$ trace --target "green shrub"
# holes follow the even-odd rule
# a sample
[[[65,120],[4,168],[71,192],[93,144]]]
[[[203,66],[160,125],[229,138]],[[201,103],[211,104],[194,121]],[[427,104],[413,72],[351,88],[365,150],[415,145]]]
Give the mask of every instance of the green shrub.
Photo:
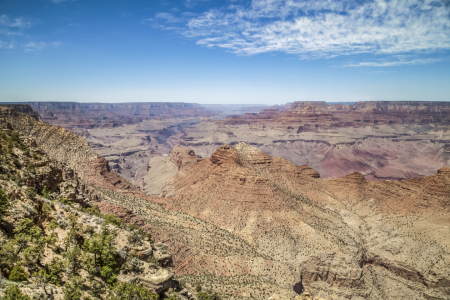
[[[52,231],[53,234],[54,230],[58,227],[57,221],[56,223],[55,219],[52,219],[49,224],[48,223],[47,229]]]
[[[79,276],[74,276],[70,281],[65,284],[63,290],[64,296],[64,300],[78,300],[81,298],[82,294],[82,280]]]
[[[195,289],[198,294],[202,289],[202,284],[201,282],[197,282],[196,284],[195,282]]]
[[[44,202],[44,203],[41,209],[42,215],[43,217],[47,218],[50,214],[50,213],[52,210],[52,208],[50,204]]]
[[[25,191],[25,194],[31,199],[35,199],[36,194],[34,188],[32,187],[27,187]]]
[[[101,298],[101,293],[102,295],[105,291],[104,286],[101,282],[95,280],[91,280],[90,285],[90,293],[93,297],[100,298]]]
[[[69,199],[65,198],[59,198],[57,201],[61,203],[65,204],[72,207],[72,203]]]
[[[101,217],[102,215],[97,205],[94,205],[87,208],[83,209],[82,210],[82,211],[88,214],[97,216]]]
[[[8,215],[9,214],[9,210],[8,212],[10,205],[9,200],[4,190],[0,187],[0,221],[1,221],[3,217]]]
[[[27,169],[29,173],[34,174],[36,173],[36,167],[33,163],[29,163],[31,164],[28,164]]]
[[[49,282],[55,285],[60,286],[61,280],[60,274],[62,273],[64,265],[62,260],[57,257],[55,257],[49,264],[45,265],[45,276],[48,281]]]
[[[122,225],[122,220],[118,217],[112,214],[106,214],[105,216],[104,214],[105,225],[110,224],[112,224],[119,227]]]
[[[157,295],[152,293],[143,287],[138,285],[126,282],[124,282],[115,285],[112,290],[113,298],[111,299],[118,300],[138,299],[145,300],[156,300],[160,297]]]
[[[13,161],[14,166],[18,169],[21,169],[22,165],[18,159],[16,158],[14,158]]]
[[[79,247],[75,246],[70,249],[64,253],[64,263],[66,271],[69,275],[73,275],[78,274],[78,271],[81,267],[82,262],[81,259],[81,250]]]
[[[6,290],[5,296],[0,299],[3,300],[31,300],[30,297],[25,294],[22,293],[20,289],[16,286],[15,285],[11,285],[7,287]]]
[[[215,293],[211,295],[210,295],[207,293],[200,291],[197,294],[197,299],[200,300],[220,300],[220,299],[219,295]]]
[[[20,265],[15,265],[17,266],[14,266],[10,273],[9,278],[10,281],[20,282],[25,281],[27,281],[28,275],[25,271]]]
[[[46,188],[48,187],[44,187],[42,191],[41,192],[41,196],[47,199],[50,199],[50,191]]]

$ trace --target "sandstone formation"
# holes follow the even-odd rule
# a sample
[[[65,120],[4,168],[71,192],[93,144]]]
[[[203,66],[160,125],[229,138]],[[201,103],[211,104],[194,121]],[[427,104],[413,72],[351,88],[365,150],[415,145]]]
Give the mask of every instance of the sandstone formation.
[[[161,169],[162,160],[161,156],[169,153],[173,146],[180,142],[181,131],[183,127],[201,122],[205,118],[217,117],[224,112],[213,111],[194,103],[174,103],[154,102],[132,103],[90,103],[46,102],[30,102],[29,105],[37,112],[42,120],[54,126],[60,126],[73,132],[85,138],[97,153],[108,161],[110,168],[120,174],[129,181],[140,187],[149,194],[153,194],[155,182],[148,177],[153,177],[154,169]],[[31,107],[22,104],[15,107]],[[156,160],[150,160],[157,156]],[[154,194],[159,194],[160,186],[159,191]]]
[[[286,160],[268,155],[249,145],[241,143],[234,147],[226,145],[220,147],[208,158],[187,166],[168,182],[159,201],[167,209],[183,212],[227,230],[241,238],[267,261],[263,263],[253,258],[246,273],[274,281],[281,286],[294,288],[300,294],[307,286],[312,296],[328,299],[383,299],[387,298],[430,299],[447,299],[450,294],[450,276],[448,265],[450,261],[448,220],[449,222],[450,185],[449,168],[441,168],[436,175],[393,182],[386,181],[379,183],[368,181],[358,172],[339,179],[330,180],[322,179],[317,172],[307,166],[296,166]]]
[[[342,178],[326,179],[314,169],[306,165],[298,166],[283,158],[271,156],[248,144],[222,145],[215,150],[210,157],[201,159],[192,150],[175,147],[170,156],[165,157],[177,171],[176,175],[167,180],[161,190],[163,198],[145,195],[102,163],[92,163],[101,161],[83,139],[61,128],[56,128],[9,109],[1,109],[1,124],[7,129],[21,130],[24,139],[29,139],[58,163],[65,163],[89,190],[103,213],[114,213],[126,221],[151,232],[155,241],[167,244],[167,248],[156,243],[153,247],[134,248],[140,259],[152,255],[160,266],[174,269],[176,280],[191,288],[202,281],[204,290],[213,290],[230,299],[355,299],[447,299],[450,295],[449,273],[450,255],[449,209],[450,195],[450,168],[442,167],[432,176],[395,181],[372,182],[356,171]],[[144,265],[144,274],[151,274],[162,279],[170,277],[169,271],[153,272],[150,266]],[[157,286],[149,280],[141,279],[142,284]],[[77,149],[70,155],[64,154],[73,148]],[[167,250],[172,253],[172,260],[167,255]]]
[[[435,174],[441,166],[450,166],[450,139],[449,120],[450,106],[444,102],[360,102],[349,105],[337,104],[329,105],[324,102],[295,102],[290,105],[272,107],[256,106],[209,105],[205,108],[195,104],[179,103],[121,103],[113,104],[91,103],[56,103],[42,102],[30,103],[45,121],[53,125],[61,126],[85,138],[99,155],[105,158],[112,169],[150,195],[160,195],[162,180],[152,180],[158,172],[173,175],[175,169],[164,158],[177,143],[194,150],[200,157],[209,157],[218,146],[225,144],[235,145],[240,142],[246,142],[273,156],[279,156],[299,165],[306,164],[319,171],[324,178],[342,177],[353,172],[360,172],[367,179],[375,181],[405,179]]]
[[[232,116],[222,120],[205,120],[201,123],[184,128],[181,144],[193,150],[202,157],[209,157],[218,146],[225,144],[235,145],[240,142],[245,142],[254,146],[271,155],[284,158],[298,165],[306,164],[317,170],[325,178],[341,177],[354,172],[361,172],[367,179],[376,181],[389,180],[398,180],[435,174],[437,170],[443,166],[450,166],[450,157],[447,149],[450,142],[450,104],[446,102],[360,102],[350,105],[335,104],[330,106],[324,102],[295,102],[287,109],[268,108],[259,113],[249,113],[238,116]]]

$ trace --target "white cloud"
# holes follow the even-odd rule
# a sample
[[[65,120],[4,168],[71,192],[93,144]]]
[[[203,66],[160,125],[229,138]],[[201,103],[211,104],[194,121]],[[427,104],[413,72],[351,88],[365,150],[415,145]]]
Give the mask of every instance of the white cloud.
[[[169,13],[160,13],[156,14],[155,18],[158,19],[164,20],[169,23],[175,23],[183,21],[183,19],[179,18],[176,17]],[[151,20],[150,18],[149,20]]]
[[[209,47],[220,47],[241,55],[250,55],[267,52],[281,52],[299,55],[303,58],[328,57],[366,53],[371,54],[389,54],[431,52],[450,49],[450,6],[440,1],[424,0],[370,0],[366,1],[344,0],[253,0],[249,7],[234,5],[219,9],[210,9],[199,16],[188,19],[183,27],[175,29],[185,37],[195,39],[197,44]]]
[[[63,43],[59,41],[54,41],[56,42],[52,42],[52,46],[56,48],[62,46],[63,44]]]
[[[37,42],[39,43],[33,42],[28,42],[24,47],[24,51],[26,52],[39,51],[47,47],[47,44],[44,42]]]
[[[416,58],[414,59],[405,59],[389,61],[366,62],[362,62],[354,64],[349,64],[346,66],[351,67],[385,67],[394,66],[411,65],[428,64],[437,62],[442,61],[442,59],[432,58]]]
[[[9,43],[4,41],[0,41],[0,49],[14,49],[15,47],[14,42],[9,42]]]
[[[0,34],[8,36],[21,35],[24,28],[27,28],[32,26],[32,22],[23,18],[16,18],[12,19],[6,15],[0,15]]]
[[[200,2],[207,2],[210,0],[186,0],[185,3],[186,7],[192,8],[193,7],[199,3]]]

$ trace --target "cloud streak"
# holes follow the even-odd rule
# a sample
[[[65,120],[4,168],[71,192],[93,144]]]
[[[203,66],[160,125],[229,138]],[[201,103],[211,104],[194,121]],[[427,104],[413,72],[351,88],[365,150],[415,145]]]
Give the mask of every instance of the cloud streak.
[[[6,15],[0,15],[0,34],[3,35],[8,36],[21,35],[23,31],[23,29],[28,28],[32,26],[32,22],[23,18],[16,18],[12,19]]]
[[[330,57],[359,54],[392,55],[403,53],[430,53],[450,49],[450,7],[446,0],[437,1],[427,0],[380,0],[358,1],[342,0],[338,1],[320,0],[253,0],[250,6],[232,5],[218,9],[211,9],[196,17],[186,18],[182,26],[170,27],[185,37],[196,40],[197,44],[202,46],[223,48],[240,55],[251,55],[270,52],[280,52],[298,55],[302,58]]]
[[[429,64],[437,62],[442,61],[442,59],[436,58],[414,58],[412,59],[405,59],[390,61],[365,62],[362,62],[354,64],[349,64],[345,66],[349,67],[390,67],[394,66],[413,65]]]
[[[38,51],[42,50],[47,47],[47,43],[43,42],[28,42],[24,47],[24,51],[27,52],[31,52]]]

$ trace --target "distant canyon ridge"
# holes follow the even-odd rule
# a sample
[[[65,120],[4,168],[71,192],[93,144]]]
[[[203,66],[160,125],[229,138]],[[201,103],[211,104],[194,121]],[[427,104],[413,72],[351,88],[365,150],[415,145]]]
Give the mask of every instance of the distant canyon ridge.
[[[175,154],[169,156],[171,151],[182,151],[173,147],[178,144],[191,149],[190,156],[207,158],[221,145],[233,145],[244,142],[257,147],[265,153],[286,159],[297,165],[307,165],[318,171],[322,178],[342,177],[357,171],[371,181],[396,180],[432,175],[445,166],[450,166],[450,102],[377,101],[373,102],[359,102],[349,105],[320,102],[300,102],[272,107],[265,106],[225,105],[201,105],[190,103],[168,103],[160,102],[138,103],[89,103],[29,102],[42,120],[54,125],[63,127],[85,138],[97,153],[108,161],[112,169],[141,188],[147,194],[160,195],[168,179],[176,175],[178,168]]]

